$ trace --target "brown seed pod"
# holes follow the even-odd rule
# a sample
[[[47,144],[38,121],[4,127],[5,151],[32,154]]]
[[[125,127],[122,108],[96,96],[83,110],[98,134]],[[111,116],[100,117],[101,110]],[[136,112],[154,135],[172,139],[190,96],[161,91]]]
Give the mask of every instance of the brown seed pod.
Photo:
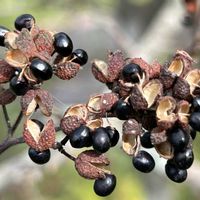
[[[85,104],[75,104],[77,105],[73,105],[68,108],[65,113],[63,117],[64,118],[68,116],[77,116],[79,120],[80,119],[81,119],[85,121],[86,121],[88,117],[88,110]]]
[[[4,60],[0,60],[0,84],[3,83],[5,83],[9,81],[13,76],[15,72],[15,69],[11,66]]]
[[[189,85],[190,93],[193,97],[194,94],[192,93],[194,92],[196,88],[200,88],[200,70],[198,69],[194,69],[190,71],[189,71],[184,78],[187,82]]]
[[[151,65],[151,67],[149,69],[149,77],[150,79],[155,78],[159,78],[161,69],[161,66],[159,62],[158,61],[154,61]]]
[[[103,120],[101,119],[94,119],[92,120],[88,120],[86,124],[87,126],[88,127],[92,130],[94,130],[98,128],[103,126]]]
[[[108,82],[113,82],[114,80],[118,79],[121,71],[122,70],[125,63],[123,53],[119,50],[118,50],[114,52],[109,52],[108,57],[108,74],[107,78]]]
[[[81,126],[82,125],[87,123],[83,120],[84,119],[77,117],[79,116],[73,115],[69,116],[67,116],[61,119],[60,126],[63,132],[67,135],[71,134],[74,130]]]
[[[106,158],[104,154],[101,154],[93,150],[86,150],[79,154],[77,158],[75,160],[75,167],[79,175],[87,179],[94,179],[105,178],[105,174],[111,174],[111,172],[109,170],[105,169],[110,163],[108,159]]]
[[[33,148],[37,151],[43,151],[53,147],[53,146],[55,142],[55,129],[54,125],[53,120],[49,120],[44,127],[42,131],[40,131],[40,128],[37,123],[36,123],[31,120],[27,120],[24,126],[24,130],[23,133],[24,140],[29,146]]]
[[[157,152],[160,156],[161,157],[165,158],[166,159],[170,159],[174,157],[174,150],[171,144],[167,141],[164,142],[159,144],[155,144],[154,146]]]
[[[136,85],[131,83],[125,82],[123,82],[125,81],[120,79],[118,82],[118,86],[119,90],[118,92],[120,96],[121,97],[125,97],[125,98],[129,96],[131,94],[132,88]]]
[[[158,101],[158,105],[156,111],[157,123],[158,127],[165,129],[171,128],[176,121],[177,120],[177,116],[174,112],[176,107],[176,102],[174,98],[170,96],[164,96]]]
[[[0,105],[6,105],[12,103],[16,98],[16,96],[13,92],[12,93],[10,89],[5,89],[1,88],[0,95]]]
[[[166,130],[163,129],[159,127],[154,128],[151,132],[151,137],[150,135],[151,141],[151,142],[153,145],[157,145],[166,141],[167,141],[167,139]]]
[[[187,81],[180,77],[178,77],[174,85],[173,90],[173,96],[176,98],[185,100],[189,100],[191,98],[190,93],[190,86]]]
[[[118,96],[114,93],[105,93],[103,94],[99,94],[94,96],[90,98],[87,104],[87,108],[89,111],[90,112],[96,114],[100,114],[102,115],[109,111],[110,111],[110,110],[114,104],[118,101]]]
[[[105,62],[101,60],[95,59],[92,63],[92,68],[91,66],[92,72],[95,78],[99,81],[103,83],[105,83],[109,82],[108,79],[108,64]]]
[[[76,63],[68,61],[64,61],[59,63],[54,66],[54,74],[59,78],[63,80],[69,80],[77,75],[78,72],[80,68],[80,65]]]
[[[19,35],[15,32],[7,32],[4,37],[5,38],[4,41],[5,47],[6,47],[11,50],[17,49],[16,40],[18,36]]]
[[[122,149],[129,155],[134,155],[136,152],[139,146],[138,137],[141,133],[141,127],[138,122],[134,119],[129,119],[123,123],[122,134],[123,132],[122,139]]]

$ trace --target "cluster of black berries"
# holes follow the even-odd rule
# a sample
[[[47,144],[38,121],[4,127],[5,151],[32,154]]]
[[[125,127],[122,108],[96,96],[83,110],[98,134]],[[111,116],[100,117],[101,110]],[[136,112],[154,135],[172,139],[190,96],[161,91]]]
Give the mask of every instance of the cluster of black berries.
[[[35,23],[35,19],[32,15],[28,14],[23,14],[16,18],[14,25],[16,30],[13,32],[2,26],[0,28],[0,45],[8,48],[8,52],[5,59],[8,64],[15,68],[15,71],[10,81],[10,88],[14,93],[15,95],[20,96],[24,95],[30,89],[40,84],[44,81],[51,79],[54,72],[59,78],[59,73],[65,73],[71,69],[58,69],[62,72],[57,73],[56,68],[58,63],[53,60],[53,55],[56,54],[60,61],[64,59],[69,62],[66,65],[70,62],[76,63],[81,66],[87,63],[88,57],[87,53],[82,49],[77,49],[73,51],[73,44],[71,39],[66,33],[62,32],[53,34],[52,32],[41,30],[37,27]],[[68,79],[73,78],[69,76]]]

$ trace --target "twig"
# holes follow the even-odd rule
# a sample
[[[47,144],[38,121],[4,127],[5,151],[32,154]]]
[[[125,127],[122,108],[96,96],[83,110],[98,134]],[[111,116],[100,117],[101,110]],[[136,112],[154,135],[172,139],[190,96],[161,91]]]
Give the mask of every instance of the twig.
[[[8,139],[8,138],[4,140],[4,142],[0,144],[0,155],[2,153],[9,148],[15,145],[19,144],[24,143],[24,141],[23,137],[20,137],[16,138]]]
[[[3,113],[7,126],[8,130],[11,129],[11,124],[10,119],[8,114],[7,109],[5,105],[2,105]]]
[[[59,152],[60,152],[68,158],[73,161],[75,161],[75,157],[74,157],[68,153],[62,148],[57,150],[59,150]]]

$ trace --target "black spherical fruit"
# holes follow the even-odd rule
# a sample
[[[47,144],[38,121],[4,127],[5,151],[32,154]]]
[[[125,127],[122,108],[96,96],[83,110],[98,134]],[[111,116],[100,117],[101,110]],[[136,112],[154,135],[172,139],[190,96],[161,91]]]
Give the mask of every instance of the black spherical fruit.
[[[3,26],[0,26],[0,46],[5,46],[4,43],[5,38],[5,34],[10,31],[10,30]]]
[[[195,112],[191,113],[189,120],[189,123],[191,127],[197,131],[200,131],[200,112]]]
[[[22,28],[26,28],[26,29],[30,30],[35,22],[35,18],[30,14],[24,14],[20,15],[20,16],[16,18],[15,23],[15,25],[14,23],[16,29],[20,31],[21,31]]]
[[[86,51],[82,49],[77,49],[73,51],[72,54],[73,58],[73,62],[80,64],[81,66],[86,64],[88,60],[88,55]]]
[[[87,126],[83,125],[81,125],[81,126],[73,131],[74,132],[70,134],[70,143],[72,147],[77,148],[88,147],[92,145],[92,141],[91,137],[90,130]]]
[[[129,117],[132,112],[132,107],[126,102],[121,99],[119,100],[113,105],[112,110],[118,119],[122,120],[126,120],[130,118]]]
[[[132,63],[125,65],[122,71],[122,75],[123,75],[125,81],[134,83],[138,83],[139,81],[139,77],[142,77],[143,71],[139,65]]]
[[[111,194],[114,190],[116,185],[116,177],[114,175],[110,174],[106,174],[105,177],[105,178],[95,180],[93,190],[94,188],[94,191],[97,195],[102,196],[107,196]]]
[[[175,182],[180,183],[184,182],[186,180],[187,176],[187,171],[184,169],[179,169],[175,164],[170,161],[169,160],[165,166],[165,172],[169,179],[170,179]]]
[[[142,150],[140,151],[139,151],[137,155],[134,157],[133,158],[132,162],[134,167],[138,170],[144,173],[148,173],[152,171],[153,170],[155,166],[155,162],[152,156],[147,152],[143,150]]]
[[[110,139],[111,145],[112,147],[116,145],[118,143],[120,135],[119,134],[119,133],[116,128],[109,126],[108,127],[107,125],[106,130]]]
[[[40,121],[36,119],[30,119],[39,126],[41,132],[43,130],[44,126],[44,124]]]
[[[176,151],[180,151],[182,150],[188,145],[189,141],[189,134],[188,134],[180,128],[175,128],[171,130],[168,134],[168,138],[170,142]]]
[[[195,97],[192,102],[192,107],[193,111],[200,111],[200,97]]]
[[[71,39],[67,34],[63,32],[60,32],[54,35],[54,45],[55,51],[59,54],[64,57],[66,57],[70,55],[71,55],[73,48],[73,44]]]
[[[50,155],[50,150],[48,149],[44,151],[40,152],[39,152],[32,148],[29,148],[28,154],[31,160],[36,163],[41,165],[47,163],[50,159],[51,153]]]
[[[18,76],[14,76],[10,81],[10,89],[16,94],[14,95],[20,96],[25,95],[29,88],[27,80],[23,78],[19,78]]]
[[[194,160],[194,156],[193,152],[191,148],[189,148],[185,149],[185,150],[181,152],[177,152],[174,156],[174,161],[179,169],[186,169],[190,168]]]
[[[92,134],[92,140],[93,148],[97,151],[103,153],[107,151],[111,147],[111,143],[110,138],[108,134],[108,133],[105,128],[101,127],[99,128],[97,128]]]
[[[151,138],[149,137],[151,137],[151,133],[149,131],[145,131],[140,137],[140,141],[142,146],[146,148],[152,148],[153,146],[151,142]]]
[[[31,62],[30,67],[30,69],[32,73],[39,81],[43,81],[48,80],[52,77],[53,73],[53,71],[51,65],[44,61],[38,58],[34,58]]]
[[[196,134],[197,134],[195,130],[191,127],[190,128],[190,135],[193,140],[196,138]]]

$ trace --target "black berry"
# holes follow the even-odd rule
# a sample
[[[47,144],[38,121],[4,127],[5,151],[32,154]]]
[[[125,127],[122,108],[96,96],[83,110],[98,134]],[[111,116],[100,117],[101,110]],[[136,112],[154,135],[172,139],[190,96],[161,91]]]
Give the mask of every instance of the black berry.
[[[90,130],[87,126],[83,125],[82,124],[79,128],[75,129],[73,133],[70,134],[70,140],[71,146],[75,148],[79,148],[91,146],[92,142],[91,139]]]
[[[147,173],[151,172],[154,168],[155,166],[155,162],[152,156],[147,152],[143,150],[142,150],[140,151],[139,151],[137,155],[134,157],[133,158],[132,162],[134,167],[138,170],[142,172]]]
[[[101,152],[102,153],[106,152],[111,146],[111,143],[110,138],[108,134],[108,133],[105,128],[101,127],[99,128],[97,128],[92,134],[92,140],[93,148],[97,151]]]
[[[184,131],[180,128],[173,128],[168,134],[168,138],[170,142],[176,151],[180,151],[184,149],[188,144],[189,140],[189,135]]]
[[[30,69],[33,75],[40,81],[48,80],[52,77],[53,73],[52,67],[46,62],[38,58],[34,58],[36,59],[33,59],[30,65]]]
[[[200,131],[200,112],[195,112],[191,113],[189,120],[189,123],[191,127],[197,131]]]
[[[27,92],[29,88],[27,80],[23,78],[19,78],[18,76],[14,76],[10,81],[10,88],[17,96],[21,96],[25,94],[27,93],[25,92]]]
[[[132,112],[132,108],[129,104],[124,101],[120,99],[120,100],[115,103],[112,108],[112,110],[118,119],[123,120],[127,120]]]
[[[152,148],[153,146],[151,142],[151,138],[150,137],[151,135],[149,131],[144,131],[144,132],[140,137],[140,141],[142,146],[146,148]]]
[[[196,138],[196,134],[197,134],[195,130],[191,127],[190,128],[190,134],[192,139],[194,140]]]
[[[187,171],[184,169],[180,169],[173,163],[169,160],[165,166],[165,172],[169,179],[170,179],[175,182],[180,183],[185,181],[187,177]]]
[[[22,28],[26,28],[26,29],[30,30],[35,22],[35,19],[32,15],[28,14],[24,14],[20,15],[20,16],[16,18],[15,23],[15,25],[14,23],[16,29],[20,31],[21,31]]]
[[[143,71],[139,65],[132,63],[125,65],[122,71],[122,75],[123,75],[125,81],[134,83],[138,83],[139,81],[139,77],[142,77]]]
[[[104,179],[99,179],[95,180],[93,190],[94,188],[94,191],[97,195],[102,196],[107,196],[111,194],[115,188],[116,184],[116,178],[115,176],[110,174],[106,174]]]
[[[186,169],[190,168],[194,160],[194,157],[193,152],[191,148],[189,148],[185,149],[185,150],[181,152],[177,152],[174,157],[174,161],[179,169]]]
[[[55,51],[59,54],[64,57],[66,57],[70,55],[71,55],[73,48],[73,44],[71,39],[67,34],[63,32],[60,32],[54,35],[54,45]]]
[[[48,149],[44,151],[40,152],[39,152],[32,148],[29,148],[28,154],[32,161],[38,164],[42,164],[40,165],[47,163],[50,159],[51,153],[50,155],[50,150]]]
[[[3,26],[0,26],[0,46],[5,46],[4,43],[5,38],[5,34],[10,31],[10,30]]]
[[[110,139],[111,145],[112,147],[116,145],[118,143],[119,139],[120,136],[118,131],[116,131],[118,130],[110,126],[108,126],[107,125],[106,130]]]
[[[193,111],[200,111],[200,97],[195,97],[192,102],[192,107]]]
[[[72,54],[73,58],[73,62],[80,64],[81,66],[86,64],[88,60],[88,56],[86,51],[82,49],[77,49],[73,51]]]

